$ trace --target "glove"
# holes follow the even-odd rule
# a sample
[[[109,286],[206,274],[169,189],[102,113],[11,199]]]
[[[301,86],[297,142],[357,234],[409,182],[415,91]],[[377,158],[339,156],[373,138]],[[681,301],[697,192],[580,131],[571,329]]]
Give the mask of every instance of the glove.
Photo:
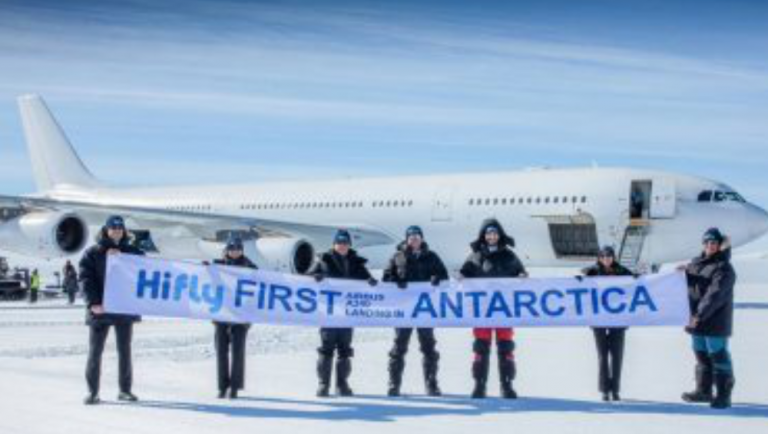
[[[700,322],[699,318],[694,316],[690,318],[689,324],[685,327],[685,331],[689,333],[693,333],[698,327]]]
[[[636,273],[632,273],[632,277],[635,279],[639,279],[641,276],[640,274]]]
[[[378,284],[378,280],[376,280],[376,279],[372,277],[367,280],[369,281],[367,281],[370,286],[375,286]]]
[[[584,279],[582,275],[577,275],[573,277],[577,280],[577,281],[582,282]]]
[[[210,266],[212,264],[209,261],[205,260],[206,261],[202,261],[202,265],[206,266]]]
[[[408,282],[406,281],[397,281],[397,287],[402,290],[403,290],[407,289],[408,285]],[[369,282],[370,284],[370,281]]]
[[[315,281],[319,283],[320,282],[324,279],[324,276],[321,274],[314,274],[313,278],[314,276]]]
[[[432,276],[430,280],[431,285],[434,286],[439,286],[440,282],[440,278],[437,276]]]

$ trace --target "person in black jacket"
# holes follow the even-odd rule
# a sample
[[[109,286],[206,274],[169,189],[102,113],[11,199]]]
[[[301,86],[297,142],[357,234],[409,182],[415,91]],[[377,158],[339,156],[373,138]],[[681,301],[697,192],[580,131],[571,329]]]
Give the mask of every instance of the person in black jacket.
[[[603,401],[620,401],[620,386],[626,327],[594,327],[593,331],[597,348],[599,365],[599,389],[602,394]],[[610,246],[605,246],[600,250],[596,264],[584,270],[584,275],[591,277],[602,276],[630,276],[634,275],[631,271],[620,264],[616,260],[615,250]]]
[[[731,407],[731,394],[735,383],[731,358],[728,345],[732,330],[736,273],[730,262],[731,256],[730,244],[725,236],[716,228],[711,228],[703,235],[703,253],[684,268],[688,281],[691,318],[686,330],[692,334],[693,348],[697,363],[695,372],[696,390],[682,394],[683,401],[692,402],[709,402],[713,408],[723,409]],[[713,382],[717,393],[713,396]]]
[[[246,344],[250,324],[244,324],[221,322],[214,322],[215,328],[215,347],[217,355],[217,373],[219,393],[218,397],[221,399],[226,397],[229,390],[229,399],[237,399],[239,390],[243,390],[245,383]],[[243,241],[238,238],[232,238],[227,243],[224,251],[223,258],[215,260],[214,264],[241,267],[257,269],[256,265],[244,255]],[[230,352],[231,354],[231,366],[230,363]]]
[[[405,290],[409,282],[429,282],[436,287],[442,281],[448,280],[448,272],[439,256],[431,250],[423,238],[423,231],[417,226],[410,226],[406,232],[406,240],[398,246],[397,250],[384,272],[383,281],[390,282],[396,282],[399,288]],[[423,370],[427,396],[441,396],[437,378],[439,354],[436,350],[436,341],[433,328],[418,328],[417,333],[423,358]],[[394,344],[389,354],[389,372],[390,378],[388,396],[399,396],[405,364],[405,358],[413,331],[413,328],[396,328]]]
[[[319,357],[317,365],[317,371],[319,380],[318,397],[328,397],[332,372],[334,353],[336,354],[336,393],[341,396],[352,396],[353,392],[349,385],[348,380],[352,370],[351,359],[355,355],[352,347],[353,333],[353,328],[320,328],[321,345],[318,349]],[[335,234],[332,249],[321,256],[307,273],[313,276],[319,282],[326,278],[358,280],[367,281],[371,286],[375,286],[377,282],[366,267],[367,259],[360,256],[351,247],[352,238],[347,230],[340,230]]]
[[[481,226],[477,239],[470,244],[472,251],[460,271],[461,278],[506,278],[527,277],[527,273],[523,265],[512,249],[515,245],[514,240],[511,236],[507,235],[500,223],[494,219],[487,219]],[[491,345],[494,332],[496,337],[499,373],[502,397],[509,399],[517,399],[517,394],[513,388],[512,383],[516,375],[516,366],[514,358],[514,351],[515,345],[513,340],[514,332],[512,328],[475,328],[473,332],[475,339],[473,344],[474,360],[472,367],[472,372],[475,382],[472,398],[486,398],[486,386],[489,370]]]
[[[141,320],[139,316],[106,313],[103,306],[107,257],[110,255],[121,254],[143,255],[144,253],[130,243],[123,218],[119,216],[112,216],[107,221],[97,238],[97,244],[86,250],[79,264],[79,275],[86,303],[86,324],[90,326],[89,349],[86,374],[89,393],[84,402],[89,406],[100,402],[99,393],[102,356],[110,326],[114,326],[116,335],[119,364],[119,382],[120,392],[117,398],[122,401],[136,402],[137,398],[132,392],[132,377],[131,342],[134,322]]]
[[[63,269],[63,282],[62,284],[64,292],[67,294],[68,298],[69,304],[74,304],[78,290],[79,290],[77,273],[74,266],[72,265],[71,261],[67,260],[65,265]]]

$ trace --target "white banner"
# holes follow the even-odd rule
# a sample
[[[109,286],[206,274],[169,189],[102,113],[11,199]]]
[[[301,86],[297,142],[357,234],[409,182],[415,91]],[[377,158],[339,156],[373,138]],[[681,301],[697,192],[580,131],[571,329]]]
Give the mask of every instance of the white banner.
[[[115,255],[108,258],[105,301],[106,312],[167,317],[190,318],[230,322],[337,327],[499,327],[522,326],[682,326],[688,323],[689,315],[685,275],[680,272],[634,277],[568,278],[480,279],[450,280],[435,288],[428,283],[411,284],[404,290],[391,283],[379,283],[375,288],[362,281],[326,279],[318,283],[311,277],[225,266],[210,266],[130,255]]]

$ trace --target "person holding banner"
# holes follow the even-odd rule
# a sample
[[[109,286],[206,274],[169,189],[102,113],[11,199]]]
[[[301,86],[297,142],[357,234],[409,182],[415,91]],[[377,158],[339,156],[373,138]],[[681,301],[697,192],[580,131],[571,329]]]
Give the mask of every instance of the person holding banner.
[[[599,369],[599,389],[602,394],[603,401],[620,401],[619,393],[623,359],[626,327],[593,327],[593,332],[598,353]],[[634,275],[630,270],[618,263],[614,249],[610,246],[605,246],[599,251],[597,263],[584,270],[584,275],[591,277],[602,276],[630,276]]]
[[[487,219],[481,226],[477,239],[470,244],[472,251],[460,270],[460,278],[515,278],[528,276],[524,266],[512,249],[515,245],[514,239],[506,233],[500,223],[495,219]],[[517,399],[517,394],[511,385],[516,375],[516,366],[514,358],[514,351],[515,345],[513,340],[514,332],[512,328],[474,328],[473,332],[475,339],[473,345],[474,359],[472,367],[472,374],[475,381],[474,389],[471,396],[477,399],[486,398],[486,385],[489,373],[490,356],[492,340],[495,332],[496,339],[499,374],[501,385],[501,396],[506,399]]]
[[[352,396],[353,392],[348,382],[352,367],[351,362],[354,352],[352,347],[353,333],[353,328],[320,328],[321,345],[318,349],[319,357],[317,364],[317,371],[319,382],[317,397],[328,397],[333,367],[334,353],[336,356],[336,393],[341,396]],[[341,229],[335,234],[332,248],[327,252],[321,255],[307,274],[314,276],[315,280],[320,282],[325,278],[345,279],[366,281],[369,285],[374,286],[378,283],[366,267],[367,259],[359,256],[355,250],[351,248],[352,240],[350,233],[346,230]]]
[[[687,330],[692,336],[692,344],[697,363],[695,372],[696,390],[682,394],[683,401],[695,403],[710,403],[712,408],[724,409],[731,407],[731,395],[735,382],[731,357],[728,347],[728,342],[732,332],[734,301],[734,288],[736,280],[736,273],[730,261],[731,257],[730,244],[725,236],[716,228],[711,228],[703,235],[703,253],[684,268],[688,280],[691,317]],[[717,394],[713,395],[713,383]]]
[[[99,392],[102,356],[110,327],[114,327],[116,335],[119,371],[119,382],[120,392],[117,400],[132,402],[137,401],[137,397],[132,393],[132,368],[131,353],[133,324],[141,319],[138,316],[106,313],[103,306],[107,259],[109,255],[125,254],[144,255],[143,251],[130,243],[124,220],[119,216],[112,216],[107,220],[98,237],[95,245],[86,250],[79,264],[79,276],[82,286],[86,303],[86,323],[90,329],[88,358],[86,369],[86,377],[89,393],[83,402],[88,406],[100,403]]]
[[[250,324],[244,324],[221,322],[214,322],[215,330],[215,347],[217,355],[217,375],[219,392],[218,396],[220,400],[226,397],[229,391],[229,399],[237,399],[239,390],[243,390],[245,383],[246,343]],[[222,258],[213,261],[218,265],[222,265],[257,269],[256,265],[244,255],[243,241],[239,238],[230,238],[226,244]]]
[[[400,289],[406,290],[409,282],[430,282],[435,286],[449,278],[447,270],[439,256],[431,250],[423,238],[423,232],[419,226],[411,226],[406,231],[406,240],[398,246],[397,251],[390,261],[384,272],[383,281],[388,282],[395,282]],[[417,333],[423,358],[423,369],[426,391],[428,396],[440,396],[441,392],[437,381],[438,363],[440,354],[436,350],[436,341],[433,328],[418,328]],[[389,354],[390,358],[388,368],[390,377],[388,395],[392,397],[400,396],[400,391],[405,363],[405,357],[414,328],[396,328],[394,344]]]

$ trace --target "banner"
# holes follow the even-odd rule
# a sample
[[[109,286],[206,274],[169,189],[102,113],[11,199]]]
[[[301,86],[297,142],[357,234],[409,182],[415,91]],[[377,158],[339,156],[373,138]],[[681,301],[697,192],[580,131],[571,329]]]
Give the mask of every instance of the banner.
[[[682,326],[688,323],[689,315],[685,275],[681,272],[632,277],[568,278],[486,279],[467,279],[446,281],[435,287],[427,283],[410,284],[403,290],[390,282],[371,286],[365,281],[326,279],[318,283],[311,277],[225,266],[207,266],[184,262],[121,254],[108,257],[105,304],[106,312],[167,317],[203,319],[228,322],[337,327],[498,327],[523,326]]]

